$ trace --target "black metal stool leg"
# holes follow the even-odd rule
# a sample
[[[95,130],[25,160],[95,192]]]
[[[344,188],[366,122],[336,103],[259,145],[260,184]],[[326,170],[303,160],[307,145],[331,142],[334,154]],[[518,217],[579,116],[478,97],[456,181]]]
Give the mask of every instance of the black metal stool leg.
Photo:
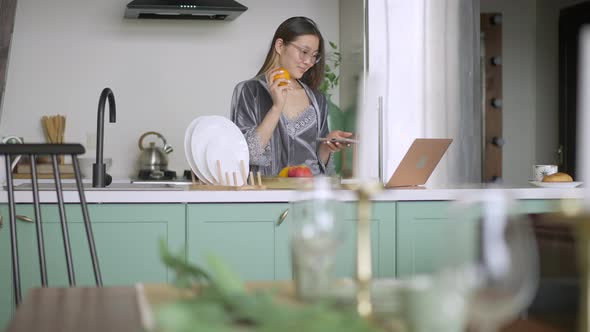
[[[35,217],[35,222],[37,241],[41,283],[43,287],[48,287],[46,264],[46,258],[42,225],[42,220],[40,210],[40,205],[38,184],[36,166],[36,159],[34,153],[29,155],[31,166],[31,177],[33,193],[33,197]]]
[[[86,202],[83,188],[83,184],[80,171],[78,159],[76,155],[71,155],[76,179],[76,183],[80,201],[88,243],[92,261],[93,268],[95,279],[97,286],[102,286],[102,281],[101,274],[96,251],[93,233]]]
[[[52,154],[53,171],[54,175],[56,191],[57,196],[61,227],[64,246],[68,274],[69,284],[71,286],[76,286],[70,242],[68,227],[66,220],[66,216],[64,204],[63,194],[60,175],[57,154]]]
[[[16,230],[16,219],[15,204],[13,182],[11,164],[11,155],[5,155],[5,163],[7,178],[6,180],[8,192],[9,212],[9,220],[11,243],[12,265],[12,270],[14,293],[14,298],[16,306],[20,304],[22,297],[21,293],[20,274],[19,264],[18,245],[18,240]]]

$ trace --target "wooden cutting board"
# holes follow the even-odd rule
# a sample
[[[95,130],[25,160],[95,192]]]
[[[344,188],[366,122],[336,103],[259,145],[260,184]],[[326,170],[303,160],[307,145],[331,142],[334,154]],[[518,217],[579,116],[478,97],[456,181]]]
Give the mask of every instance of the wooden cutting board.
[[[262,177],[262,184],[268,189],[277,189],[292,190],[303,189],[312,185],[313,181],[313,177],[299,177],[301,178],[293,177]]]

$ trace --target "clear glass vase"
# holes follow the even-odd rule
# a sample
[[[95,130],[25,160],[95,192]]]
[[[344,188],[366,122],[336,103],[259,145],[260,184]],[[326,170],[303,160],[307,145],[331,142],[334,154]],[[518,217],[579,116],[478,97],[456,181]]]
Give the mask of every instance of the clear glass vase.
[[[337,250],[343,240],[343,229],[342,222],[336,217],[339,204],[332,189],[331,179],[327,177],[316,177],[311,189],[299,192],[292,205],[293,213],[290,232],[292,258],[296,292],[299,298],[309,300],[324,297],[329,290],[333,280],[333,272]]]

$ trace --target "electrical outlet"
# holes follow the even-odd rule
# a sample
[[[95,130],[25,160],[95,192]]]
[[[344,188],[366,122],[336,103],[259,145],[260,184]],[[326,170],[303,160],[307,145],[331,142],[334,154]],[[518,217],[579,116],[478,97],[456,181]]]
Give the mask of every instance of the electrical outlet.
[[[86,150],[96,150],[96,133],[87,133],[86,138]]]

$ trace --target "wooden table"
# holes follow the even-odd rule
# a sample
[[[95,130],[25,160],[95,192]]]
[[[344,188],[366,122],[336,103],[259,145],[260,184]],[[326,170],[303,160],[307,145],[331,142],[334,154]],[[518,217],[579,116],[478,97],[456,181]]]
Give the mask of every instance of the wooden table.
[[[138,309],[136,291],[134,287],[105,287],[103,288],[37,288],[29,290],[26,297],[15,313],[8,327],[7,332],[17,331],[22,332],[42,331],[53,332],[85,331],[89,332],[120,331],[142,331],[140,316]]]
[[[83,288],[39,288],[31,289],[22,303],[18,308],[6,332],[30,332],[35,331],[58,332],[82,331],[91,332],[97,331],[122,332],[133,332],[142,331],[141,319],[138,307],[136,288],[132,286],[125,287]],[[559,332],[560,330],[550,328],[531,320],[518,320],[511,325],[502,332]],[[165,285],[148,285],[145,293],[150,293],[150,297],[163,299],[171,295],[169,287]],[[257,288],[261,284],[254,284],[253,288]],[[289,284],[286,289],[292,289]]]

